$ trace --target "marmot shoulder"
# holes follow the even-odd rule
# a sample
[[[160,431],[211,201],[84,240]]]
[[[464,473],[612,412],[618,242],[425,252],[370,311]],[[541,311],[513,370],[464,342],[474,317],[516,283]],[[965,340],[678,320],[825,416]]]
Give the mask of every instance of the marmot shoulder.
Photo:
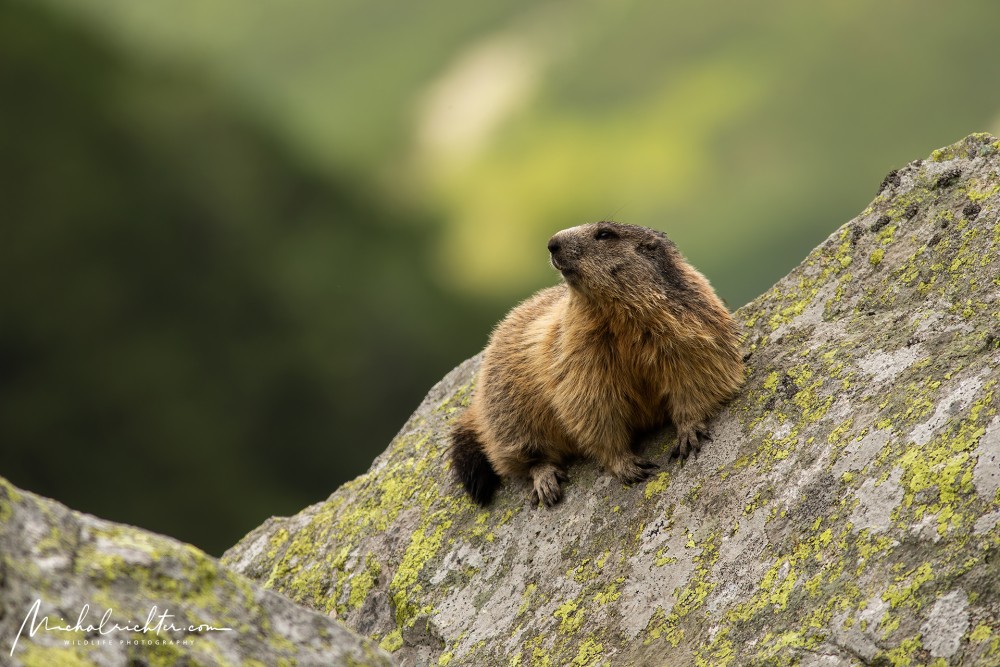
[[[635,435],[672,421],[678,431],[674,454],[682,458],[701,448],[700,437],[707,435],[707,422],[742,385],[744,372],[737,325],[704,276],[692,267],[663,232],[621,223],[599,222],[560,231],[547,242],[552,265],[563,275],[563,284],[542,290],[516,307],[496,327],[485,350],[471,406],[458,418],[451,437],[454,471],[474,500],[487,505],[503,476],[527,476],[533,481],[532,501],[551,505],[559,500],[568,462],[575,457],[593,458],[625,484],[645,479],[657,466],[632,452]]]

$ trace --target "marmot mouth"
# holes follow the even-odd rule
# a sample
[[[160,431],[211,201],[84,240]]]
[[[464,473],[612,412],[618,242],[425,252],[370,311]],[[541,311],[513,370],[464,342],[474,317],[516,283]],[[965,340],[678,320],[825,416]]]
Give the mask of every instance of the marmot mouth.
[[[579,273],[577,270],[566,267],[560,268],[561,267],[556,267],[560,272],[562,276],[567,283],[575,283],[579,278]]]
[[[557,270],[561,272],[564,276],[570,273],[575,273],[575,270],[567,266],[562,265],[557,261],[555,257],[552,257],[550,261],[551,265]]]

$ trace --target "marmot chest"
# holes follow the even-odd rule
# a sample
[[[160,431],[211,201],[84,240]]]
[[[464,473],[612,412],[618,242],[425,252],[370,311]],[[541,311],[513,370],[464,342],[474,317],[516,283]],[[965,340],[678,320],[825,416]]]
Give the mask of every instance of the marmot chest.
[[[665,377],[667,368],[665,347],[650,334],[643,332],[622,336],[605,329],[594,335],[565,340],[557,374],[565,388],[606,393],[609,400],[616,400],[630,407],[640,422],[647,413],[658,413],[666,394],[669,378]]]

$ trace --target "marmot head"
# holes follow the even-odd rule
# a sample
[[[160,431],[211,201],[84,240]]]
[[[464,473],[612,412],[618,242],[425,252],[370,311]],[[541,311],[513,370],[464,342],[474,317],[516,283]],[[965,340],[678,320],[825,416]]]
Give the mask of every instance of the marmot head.
[[[570,288],[588,299],[625,301],[647,298],[651,291],[669,295],[692,290],[681,269],[685,262],[673,243],[661,232],[638,226],[604,221],[575,227],[557,232],[548,242],[552,266],[560,271]]]

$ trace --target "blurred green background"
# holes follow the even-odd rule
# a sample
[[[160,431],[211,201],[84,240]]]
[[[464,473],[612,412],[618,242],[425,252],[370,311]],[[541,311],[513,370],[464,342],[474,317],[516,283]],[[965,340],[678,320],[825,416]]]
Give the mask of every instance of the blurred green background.
[[[547,265],[546,239],[558,229],[605,217],[667,231],[734,309],[766,289],[872,198],[885,172],[975,131],[1000,131],[1000,2],[978,1],[657,2],[653,0],[474,3],[445,0],[410,3],[364,0],[237,1],[0,0],[0,273],[0,475],[79,509],[177,536],[217,554],[270,515],[293,513],[368,468],[435,380],[482,347],[493,323],[518,300],[558,278]]]

